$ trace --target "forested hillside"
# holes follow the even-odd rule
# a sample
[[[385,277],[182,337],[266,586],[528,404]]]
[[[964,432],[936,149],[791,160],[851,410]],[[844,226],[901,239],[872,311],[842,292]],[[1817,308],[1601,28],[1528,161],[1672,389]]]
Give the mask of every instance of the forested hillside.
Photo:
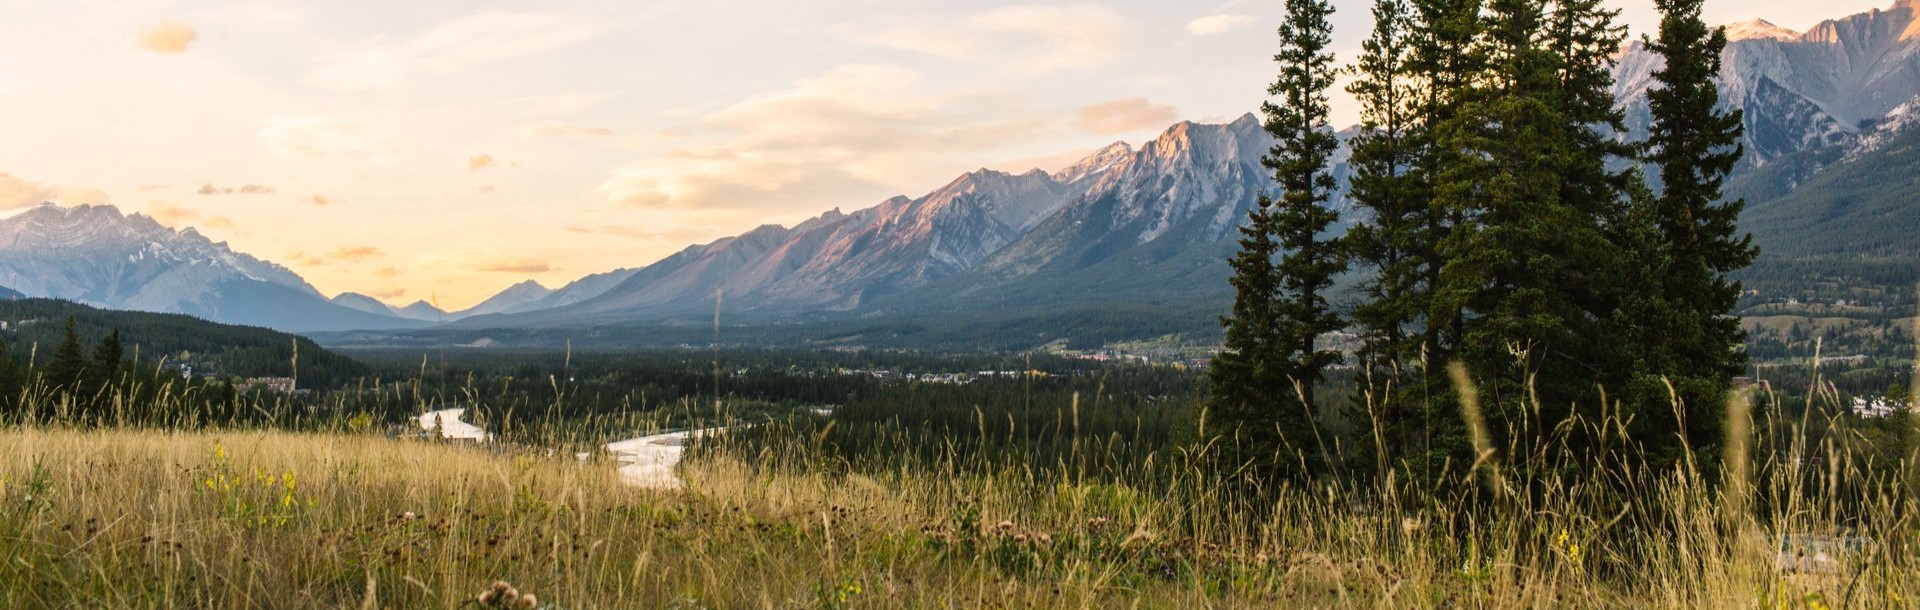
[[[44,363],[62,339],[65,319],[72,318],[83,344],[93,345],[117,329],[128,358],[136,358],[141,366],[159,366],[165,361],[190,365],[196,374],[216,374],[223,377],[285,377],[294,375],[294,350],[298,344],[298,376],[301,387],[331,387],[369,374],[368,366],[325,350],[306,338],[261,328],[219,324],[184,315],[103,310],[60,300],[27,299],[0,302],[0,321],[6,324],[0,336],[18,361],[25,362],[34,357]]]

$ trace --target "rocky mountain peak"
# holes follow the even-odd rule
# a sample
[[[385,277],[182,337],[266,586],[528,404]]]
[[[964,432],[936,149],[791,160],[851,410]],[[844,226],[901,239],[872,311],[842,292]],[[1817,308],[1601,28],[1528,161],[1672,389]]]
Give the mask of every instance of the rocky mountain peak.
[[[1075,184],[1088,177],[1107,172],[1125,163],[1133,157],[1135,150],[1129,143],[1123,141],[1111,144],[1097,151],[1078,162],[1053,174],[1053,180],[1065,184]]]
[[[1727,25],[1725,29],[1729,41],[1760,40],[1773,40],[1787,42],[1800,40],[1802,33],[1781,27],[1763,19],[1754,20]],[[1909,1],[1920,1],[1920,0],[1905,0]]]

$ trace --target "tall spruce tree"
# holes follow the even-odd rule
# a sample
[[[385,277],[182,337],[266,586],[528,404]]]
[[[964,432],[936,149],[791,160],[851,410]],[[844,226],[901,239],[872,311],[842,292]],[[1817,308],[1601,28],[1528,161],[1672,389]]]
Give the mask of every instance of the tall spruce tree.
[[[95,386],[105,386],[111,384],[118,373],[125,357],[124,347],[122,343],[119,330],[115,329],[109,333],[95,349],[91,367],[88,376]]]
[[[1211,413],[1249,443],[1273,478],[1298,479],[1321,468],[1315,387],[1327,367],[1340,361],[1339,353],[1317,348],[1318,336],[1342,328],[1328,301],[1333,277],[1345,268],[1339,240],[1325,236],[1339,216],[1326,205],[1336,184],[1327,166],[1339,144],[1328,125],[1330,113],[1327,93],[1334,81],[1333,55],[1326,50],[1331,38],[1331,6],[1324,0],[1287,0],[1287,18],[1280,28],[1279,77],[1267,92],[1280,100],[1263,104],[1266,130],[1278,141],[1263,161],[1274,174],[1282,195],[1277,200],[1262,196],[1242,232],[1241,249],[1231,262],[1236,296],[1232,317],[1226,319],[1226,345],[1212,372],[1214,398]]]
[[[9,350],[4,340],[0,340],[0,421],[17,415],[14,408],[24,386],[24,373]]]
[[[1351,143],[1349,198],[1371,218],[1354,226],[1345,238],[1352,261],[1372,271],[1363,289],[1364,300],[1353,308],[1353,316],[1363,342],[1360,357],[1368,387],[1363,398],[1374,422],[1379,468],[1414,449],[1418,422],[1415,368],[1422,353],[1418,330],[1424,319],[1422,242],[1430,199],[1416,170],[1422,152],[1419,142],[1421,109],[1415,74],[1409,66],[1414,58],[1412,9],[1405,0],[1376,0],[1373,9],[1375,26],[1352,70],[1357,79],[1346,88],[1361,105],[1362,123]]]
[[[1511,434],[1522,448],[1544,447],[1577,405],[1599,409],[1598,387],[1605,385],[1610,357],[1601,330],[1612,308],[1608,290],[1617,248],[1606,226],[1622,207],[1624,180],[1606,170],[1621,151],[1600,130],[1619,121],[1611,115],[1609,50],[1617,48],[1622,32],[1612,24],[1613,14],[1588,1],[1492,0],[1487,6],[1481,42],[1488,64],[1459,114],[1440,125],[1436,145],[1445,147],[1453,162],[1443,169],[1435,199],[1453,215],[1454,224],[1442,245],[1445,262],[1435,300],[1437,310],[1455,317],[1461,358],[1474,373],[1496,434]]]
[[[79,389],[86,377],[89,365],[78,334],[75,318],[69,317],[66,321],[62,340],[48,364],[44,376],[47,386],[64,391],[75,391]]]
[[[1657,171],[1664,190],[1649,199],[1647,216],[1659,238],[1652,290],[1660,297],[1635,324],[1649,332],[1637,393],[1643,434],[1666,457],[1677,458],[1677,434],[1684,434],[1688,445],[1699,451],[1720,442],[1721,410],[1732,379],[1745,368],[1744,333],[1731,313],[1742,287],[1726,275],[1752,263],[1758,251],[1735,224],[1745,202],[1722,201],[1724,182],[1742,156],[1743,119],[1739,110],[1721,111],[1717,78],[1727,40],[1723,29],[1709,28],[1701,18],[1702,0],[1655,0],[1662,17],[1658,37],[1648,47],[1666,62],[1653,76],[1659,84],[1647,94],[1652,117],[1646,159]],[[1653,378],[1663,376],[1672,381],[1686,421],[1674,421],[1672,400]]]
[[[1280,297],[1275,309],[1279,323],[1278,343],[1290,382],[1298,385],[1299,398],[1309,410],[1318,408],[1314,386],[1322,380],[1326,368],[1343,360],[1339,352],[1317,348],[1317,337],[1343,328],[1341,319],[1331,308],[1328,298],[1335,276],[1347,267],[1340,238],[1326,236],[1340,215],[1327,205],[1337,184],[1330,170],[1331,157],[1340,145],[1330,126],[1330,106],[1327,94],[1335,80],[1334,56],[1327,48],[1331,41],[1331,5],[1324,0],[1287,0],[1287,19],[1280,29],[1281,51],[1275,56],[1282,73],[1268,91],[1281,101],[1263,103],[1266,130],[1278,140],[1263,162],[1273,172],[1282,194],[1270,217],[1282,254],[1276,270],[1280,277]]]
[[[1207,417],[1243,439],[1263,462],[1276,453],[1291,454],[1274,432],[1287,415],[1272,411],[1281,397],[1275,355],[1278,332],[1275,305],[1279,285],[1273,264],[1279,248],[1273,236],[1271,217],[1274,201],[1261,194],[1245,225],[1240,228],[1239,250],[1230,261],[1235,298],[1230,316],[1222,319],[1225,332],[1223,347],[1209,370],[1211,393]]]
[[[1408,339],[1413,354],[1401,363],[1417,373],[1398,398],[1404,408],[1390,410],[1383,424],[1388,439],[1406,439],[1400,463],[1424,480],[1432,481],[1452,463],[1472,460],[1466,431],[1442,369],[1456,358],[1464,325],[1464,310],[1441,299],[1442,275],[1448,258],[1444,240],[1466,219],[1447,201],[1464,197],[1476,180],[1471,168],[1476,158],[1467,155],[1464,143],[1474,132],[1459,117],[1476,103],[1479,90],[1473,86],[1486,72],[1488,58],[1480,41],[1485,25],[1482,0],[1409,0],[1407,72],[1414,95],[1413,129],[1408,133],[1408,143],[1414,152],[1410,174],[1417,203],[1408,210],[1405,266],[1414,277],[1404,302],[1415,310],[1410,317],[1420,321]]]

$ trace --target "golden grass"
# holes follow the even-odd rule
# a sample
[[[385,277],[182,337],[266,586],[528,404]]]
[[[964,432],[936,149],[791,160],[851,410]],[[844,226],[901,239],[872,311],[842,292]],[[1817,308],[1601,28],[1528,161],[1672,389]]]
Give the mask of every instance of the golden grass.
[[[538,597],[542,608],[1019,608],[1203,607],[1570,608],[1666,607],[1873,608],[1912,604],[1920,579],[1907,557],[1909,499],[1875,491],[1844,511],[1833,501],[1851,466],[1833,462],[1737,488],[1766,507],[1754,509],[1682,473],[1641,473],[1628,493],[1593,481],[1552,479],[1525,493],[1495,499],[1468,485],[1461,495],[1425,499],[1388,480],[1368,490],[1325,486],[1280,492],[1257,504],[1220,490],[1194,470],[1142,488],[1106,483],[1050,483],[1024,469],[971,467],[850,474],[824,466],[805,441],[745,457],[722,450],[685,466],[686,489],[659,493],[624,486],[610,463],[360,435],[12,428],[0,432],[0,608],[456,608],[500,579]],[[1777,542],[1784,533],[1842,540],[1849,531],[1875,542],[1825,564],[1808,557],[1801,573],[1780,570]],[[1789,553],[1815,555],[1819,543]]]

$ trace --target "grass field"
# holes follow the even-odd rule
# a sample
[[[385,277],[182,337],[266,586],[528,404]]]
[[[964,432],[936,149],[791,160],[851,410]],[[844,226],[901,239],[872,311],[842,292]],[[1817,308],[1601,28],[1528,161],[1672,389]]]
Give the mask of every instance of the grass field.
[[[1869,469],[1835,446],[1818,468],[1776,467],[1756,482],[1708,486],[1687,472],[1592,472],[1538,481],[1519,494],[1490,477],[1455,491],[1418,492],[1390,481],[1359,488],[1331,486],[1256,494],[1229,493],[1194,466],[1204,457],[1180,451],[1143,466],[1138,485],[1103,483],[984,461],[850,466],[824,458],[803,434],[752,450],[720,443],[682,465],[683,489],[656,492],[622,484],[613,463],[536,450],[510,450],[359,434],[244,431],[181,432],[13,427],[0,432],[0,608],[458,608],[503,580],[545,608],[1232,608],[1250,607],[1527,608],[1873,608],[1911,605],[1920,593],[1920,574],[1911,560],[1913,500],[1897,476],[1862,485]]]

